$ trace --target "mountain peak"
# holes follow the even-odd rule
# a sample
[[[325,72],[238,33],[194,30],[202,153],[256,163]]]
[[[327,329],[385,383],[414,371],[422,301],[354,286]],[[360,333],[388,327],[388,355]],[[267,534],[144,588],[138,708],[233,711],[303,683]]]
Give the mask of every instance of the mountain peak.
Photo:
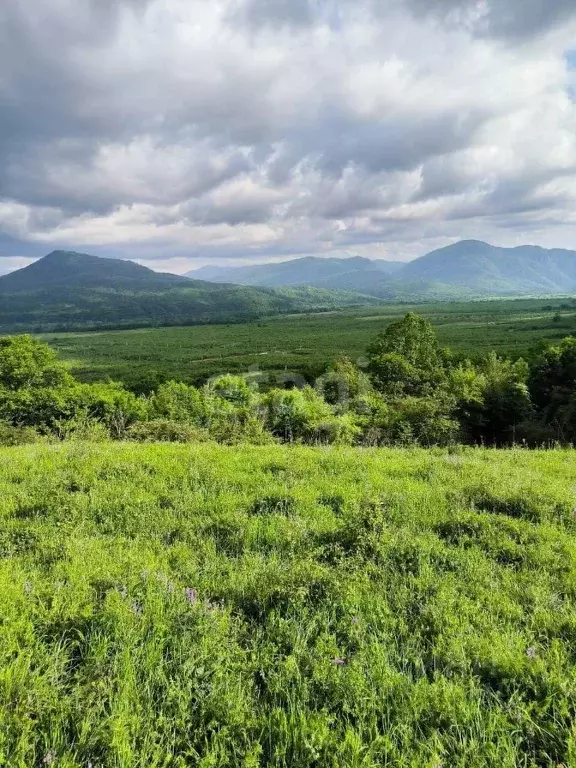
[[[39,290],[58,287],[78,287],[89,288],[108,287],[122,289],[155,290],[159,288],[177,284],[190,285],[190,281],[185,277],[164,273],[157,273],[150,269],[130,261],[111,258],[106,258],[73,251],[55,250],[24,268],[8,274],[0,278],[0,291],[10,291]]]

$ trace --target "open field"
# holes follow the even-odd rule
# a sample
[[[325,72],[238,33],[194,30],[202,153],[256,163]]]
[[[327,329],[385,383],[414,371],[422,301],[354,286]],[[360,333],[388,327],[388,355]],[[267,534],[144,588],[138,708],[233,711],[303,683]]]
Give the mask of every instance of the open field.
[[[576,467],[572,451],[377,450],[264,447],[173,446],[72,443],[1,450],[0,463],[0,656],[0,765],[18,768],[47,765],[69,768],[165,768],[193,766],[363,767],[390,766],[469,768],[576,765],[576,522],[573,515]]]
[[[327,364],[342,354],[358,359],[364,356],[367,344],[385,325],[413,309],[431,321],[437,330],[440,342],[457,352],[474,356],[491,350],[516,356],[525,355],[535,345],[543,341],[551,342],[576,333],[576,304],[573,300],[556,298],[420,305],[414,307],[394,305],[297,316],[271,318],[244,324],[47,335],[42,337],[58,350],[63,359],[69,362],[75,374],[86,381],[111,377],[130,383],[144,380],[148,377],[173,378],[195,383],[217,373],[245,371],[252,367],[268,370],[289,369],[312,377],[319,374]]]

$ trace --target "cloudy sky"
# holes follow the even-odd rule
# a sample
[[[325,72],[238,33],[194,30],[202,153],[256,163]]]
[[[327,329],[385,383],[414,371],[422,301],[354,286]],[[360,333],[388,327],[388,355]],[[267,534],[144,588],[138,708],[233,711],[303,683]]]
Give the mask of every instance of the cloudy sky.
[[[406,260],[461,238],[481,238],[502,246],[524,243],[576,248],[576,2],[570,0],[22,0],[0,0],[0,272],[6,272],[59,247],[132,258],[155,268],[179,272],[209,263],[251,263],[310,254],[331,255],[357,254]]]

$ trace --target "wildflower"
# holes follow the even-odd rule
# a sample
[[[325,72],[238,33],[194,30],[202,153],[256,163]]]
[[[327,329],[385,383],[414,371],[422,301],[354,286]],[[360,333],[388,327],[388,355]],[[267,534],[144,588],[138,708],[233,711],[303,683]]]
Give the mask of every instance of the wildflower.
[[[343,665],[346,663],[346,660],[341,658],[335,658],[331,660],[331,663],[338,666]]]
[[[359,624],[359,619],[356,615],[352,620],[353,624]]]
[[[50,765],[54,764],[56,760],[56,756],[54,750],[49,750],[44,756],[42,762],[45,765]]]
[[[536,658],[536,649],[532,646],[527,649],[526,654],[528,658],[532,660]]]
[[[190,604],[194,604],[197,600],[197,590],[193,588],[189,587],[188,586],[185,590],[185,595],[187,600]]]

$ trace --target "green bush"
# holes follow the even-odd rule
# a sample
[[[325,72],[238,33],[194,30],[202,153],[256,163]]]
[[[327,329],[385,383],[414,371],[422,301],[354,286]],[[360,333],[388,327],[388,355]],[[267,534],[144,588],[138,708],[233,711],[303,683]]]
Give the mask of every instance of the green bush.
[[[164,419],[156,419],[145,422],[138,422],[130,426],[126,433],[126,439],[141,442],[174,442],[189,443],[206,442],[209,438],[208,433],[204,430],[198,428],[186,423]]]
[[[30,427],[17,427],[7,423],[0,422],[0,446],[5,447],[30,444],[38,442],[42,439],[41,435],[34,429]]]

